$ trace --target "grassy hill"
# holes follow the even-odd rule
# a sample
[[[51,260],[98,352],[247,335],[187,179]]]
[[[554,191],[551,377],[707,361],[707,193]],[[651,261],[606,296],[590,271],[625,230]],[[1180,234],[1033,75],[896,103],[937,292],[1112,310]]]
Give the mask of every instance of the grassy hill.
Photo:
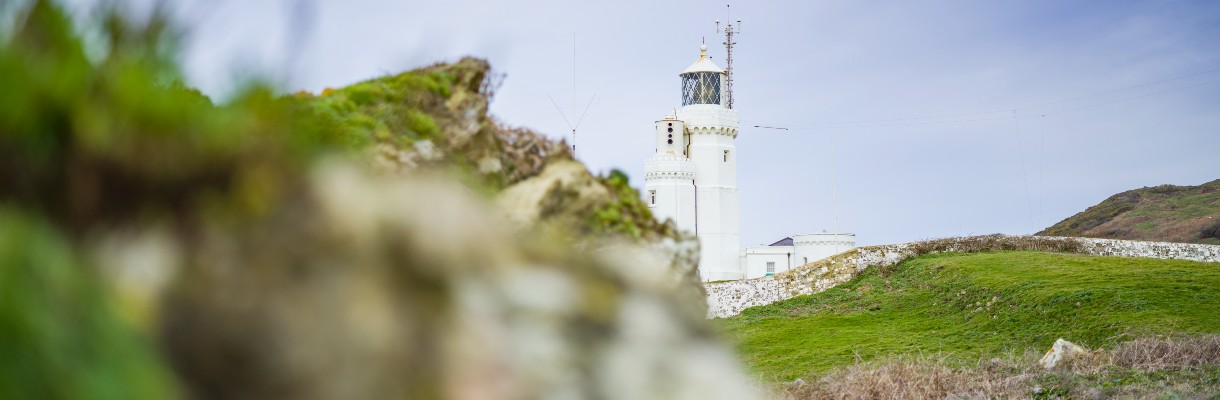
[[[1038,235],[1059,236],[1068,236],[1215,244],[1220,244],[1220,179],[1197,186],[1185,186],[1163,185],[1132,190],[1117,194],[1097,204],[1038,233]]]
[[[1136,337],[1175,333],[1220,332],[1220,265],[1214,263],[1025,252],[1003,252],[972,254],[948,253],[922,256],[888,268],[872,268],[851,281],[824,292],[746,310],[740,316],[716,321],[727,337],[735,341],[747,364],[767,379],[786,381],[852,365],[858,359],[867,361],[905,355],[936,354],[966,363],[1004,354],[1044,350],[1059,337],[1090,347],[1108,347]]]

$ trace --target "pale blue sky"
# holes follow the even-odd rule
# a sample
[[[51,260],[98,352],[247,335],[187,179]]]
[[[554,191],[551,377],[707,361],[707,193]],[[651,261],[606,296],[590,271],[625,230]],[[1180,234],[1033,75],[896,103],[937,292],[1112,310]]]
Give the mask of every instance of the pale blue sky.
[[[743,125],[738,141],[743,246],[770,242],[791,234],[833,229],[830,137],[836,138],[839,229],[856,233],[860,244],[890,243],[959,234],[1032,233],[1123,190],[1160,184],[1197,184],[1220,178],[1220,1],[849,1],[804,2],[755,1],[735,4],[733,17],[745,20],[736,55],[737,102]],[[722,64],[723,50],[712,21],[725,18],[724,2],[698,1],[559,2],[400,1],[187,0],[170,3],[191,32],[183,58],[190,81],[220,99],[239,76],[252,72],[275,77],[286,91],[318,91],[465,55],[487,58],[507,77],[492,106],[500,120],[561,138],[568,130],[547,96],[569,109],[572,101],[572,38],[576,34],[576,98],[581,103],[598,94],[580,131],[581,158],[596,171],[621,168],[640,186],[643,160],[653,152],[652,123],[678,104],[678,73],[697,58],[700,39],[706,37],[714,59]],[[754,124],[812,128],[783,132],[751,128]],[[78,10],[95,1],[73,1]]]

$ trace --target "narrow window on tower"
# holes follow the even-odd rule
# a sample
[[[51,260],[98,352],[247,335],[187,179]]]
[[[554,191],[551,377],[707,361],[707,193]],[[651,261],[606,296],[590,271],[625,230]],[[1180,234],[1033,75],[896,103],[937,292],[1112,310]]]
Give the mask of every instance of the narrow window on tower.
[[[649,191],[650,199],[650,205],[655,205],[656,197],[656,192],[655,190],[651,190]]]
[[[774,274],[775,272],[775,262],[767,262],[766,265],[766,276],[770,276]]]
[[[728,162],[729,158],[729,150],[724,150],[723,156],[724,158],[724,162]]]

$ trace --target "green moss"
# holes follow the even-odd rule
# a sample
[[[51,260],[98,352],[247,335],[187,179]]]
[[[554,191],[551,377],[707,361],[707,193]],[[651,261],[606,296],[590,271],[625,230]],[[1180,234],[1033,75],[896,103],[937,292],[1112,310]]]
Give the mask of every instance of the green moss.
[[[393,77],[388,80],[392,85],[395,90],[406,92],[424,90],[443,97],[449,97],[452,93],[452,89],[457,79],[457,75],[449,71],[414,71]]]
[[[349,150],[362,148],[373,142],[404,148],[421,139],[435,139],[443,135],[442,126],[468,115],[451,115],[446,102],[453,94],[459,80],[459,72],[464,66],[460,63],[451,66],[439,65],[361,82],[335,90],[328,89],[319,96],[299,96],[293,99],[298,121],[313,121],[321,128],[307,129]]]
[[[605,233],[620,233],[635,238],[652,238],[656,235],[665,236],[674,234],[672,224],[657,222],[641,198],[639,192],[630,185],[628,176],[622,171],[614,169],[607,176],[599,178],[612,193],[611,200],[594,210],[590,216],[588,224],[594,232]]]
[[[745,310],[740,316],[715,321],[738,346],[747,361],[756,371],[772,378],[790,380],[812,372],[848,365],[856,360],[907,354],[941,354],[964,361],[1006,352],[1041,351],[1060,337],[1091,347],[1109,347],[1129,336],[1178,332],[1220,332],[1220,315],[1213,306],[1220,303],[1220,269],[1215,263],[1024,252],[1001,252],[997,253],[927,255],[904,262],[884,277],[872,268],[851,281],[821,293]]]
[[[370,82],[351,86],[345,90],[347,99],[357,106],[366,106],[383,100],[384,96],[384,88],[375,82]]]
[[[452,92],[452,87],[456,81],[456,74],[445,71],[437,71],[427,75],[431,84],[430,89],[437,94],[444,97],[449,97]]]
[[[409,129],[421,137],[437,137],[440,133],[440,129],[435,120],[426,114],[416,110],[409,110],[406,115],[406,122]]]

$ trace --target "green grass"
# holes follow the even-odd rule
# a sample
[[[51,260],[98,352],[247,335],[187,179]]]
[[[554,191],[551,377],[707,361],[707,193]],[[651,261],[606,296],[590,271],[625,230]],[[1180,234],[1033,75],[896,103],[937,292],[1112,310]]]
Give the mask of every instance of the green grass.
[[[1210,215],[1215,215],[1220,207],[1220,191],[1215,190],[1220,184],[1212,182],[1199,187],[1178,187],[1156,191],[1162,187],[1148,188],[1151,192],[1143,195],[1159,201],[1146,203],[1130,211],[1132,216],[1158,216],[1167,215],[1182,220],[1203,217]]]
[[[889,268],[871,268],[855,279],[825,292],[745,310],[740,316],[715,321],[725,335],[735,342],[747,364],[766,378],[788,380],[864,360],[908,354],[940,354],[966,362],[1003,353],[1046,349],[1058,337],[1091,347],[1108,347],[1131,336],[1179,332],[1220,332],[1220,264],[1199,262],[1024,252],[969,254],[945,253],[919,257]]]

